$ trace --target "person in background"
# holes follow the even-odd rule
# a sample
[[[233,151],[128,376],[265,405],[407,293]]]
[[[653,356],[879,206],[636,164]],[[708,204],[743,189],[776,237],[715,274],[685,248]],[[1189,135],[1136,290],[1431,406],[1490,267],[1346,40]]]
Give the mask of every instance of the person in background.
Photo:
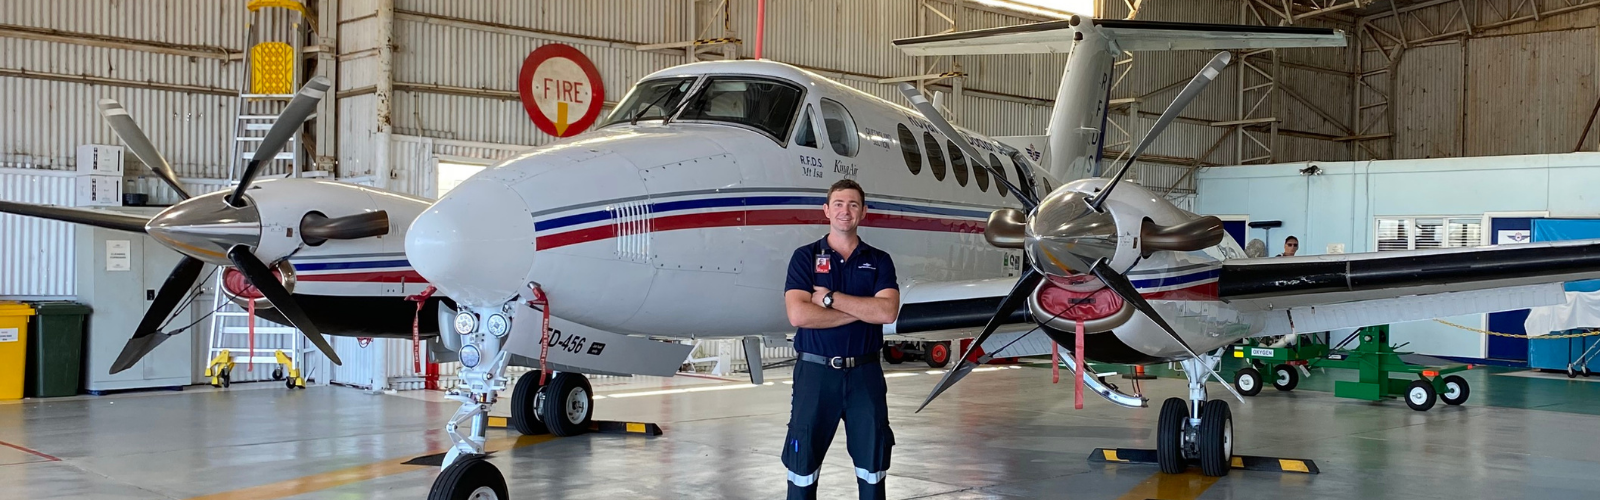
[[[1283,247],[1284,248],[1283,253],[1279,255],[1280,257],[1291,256],[1295,256],[1299,247],[1298,239],[1294,236],[1288,236],[1285,240]]]

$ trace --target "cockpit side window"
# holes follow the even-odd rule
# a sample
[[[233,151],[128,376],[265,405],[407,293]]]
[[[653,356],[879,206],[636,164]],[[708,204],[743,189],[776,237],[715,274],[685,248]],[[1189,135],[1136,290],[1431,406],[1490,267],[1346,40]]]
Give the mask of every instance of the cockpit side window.
[[[813,125],[814,116],[812,108],[808,105],[806,108],[806,112],[801,115],[797,132],[794,139],[796,145],[813,148],[817,147],[816,136]]]
[[[859,150],[859,140],[855,122],[846,108],[838,102],[828,99],[821,99],[821,110],[829,140],[835,153],[847,157],[855,157]]]
[[[765,133],[779,141],[788,136],[800,107],[803,91],[800,86],[790,82],[752,76],[711,76],[690,99],[676,120],[726,122],[750,127]]]
[[[693,85],[696,77],[678,77],[643,81],[637,84],[622,103],[618,105],[602,126],[618,123],[630,123],[640,120],[661,120],[670,116]]]

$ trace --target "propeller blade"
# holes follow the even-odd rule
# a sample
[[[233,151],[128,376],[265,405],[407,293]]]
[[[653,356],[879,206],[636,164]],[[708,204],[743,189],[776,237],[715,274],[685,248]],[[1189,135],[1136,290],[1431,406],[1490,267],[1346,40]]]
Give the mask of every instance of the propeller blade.
[[[265,264],[255,257],[245,245],[236,245],[226,253],[229,259],[246,278],[292,325],[298,329],[331,361],[336,365],[343,364],[340,359],[297,303]]]
[[[0,212],[28,216],[130,232],[145,233],[145,227],[150,218],[130,215],[73,208],[46,206],[0,201]]]
[[[1033,192],[1025,192],[1017,188],[1002,171],[998,171],[1000,165],[988,165],[986,155],[970,144],[969,140],[948,122],[934,105],[930,102],[913,86],[907,83],[900,83],[899,88],[919,113],[961,150],[972,163],[989,170],[991,178],[1003,184],[1013,193],[1019,193],[1017,199],[1022,202],[1026,211],[1031,211],[1039,203]]]
[[[1231,59],[1231,53],[1225,51],[1217,53],[1184,88],[1175,99],[1159,117],[1147,134],[1138,143],[1111,181],[1100,194],[1092,200],[1091,205],[1097,212],[1101,210],[1101,205],[1139,156],[1190,103],[1195,99],[1204,88],[1216,78]]]
[[[179,262],[162,285],[155,299],[137,327],[134,333],[112,365],[110,373],[114,374],[128,369],[172,335],[159,331],[163,323],[171,316],[194,285],[205,264],[200,260],[185,256]]]
[[[257,174],[262,163],[271,159],[281,151],[283,147],[303,124],[315,111],[318,104],[330,86],[327,79],[320,77],[316,77],[307,82],[299,91],[280,115],[259,145],[241,177],[239,184],[229,196],[227,200],[230,205],[237,207],[241,206],[242,196],[248,188]]]
[[[1173,339],[1182,346],[1193,359],[1200,357],[1192,347],[1176,333],[1173,329],[1138,292],[1131,282],[1123,275],[1110,268],[1105,259],[1100,259],[1091,267],[1091,272],[1116,293],[1157,324]],[[1243,403],[1242,396],[1218,373],[1207,365],[1207,370],[1231,393]]]
[[[300,229],[302,237],[307,243],[315,245],[327,240],[350,240],[389,234],[389,219],[385,211],[380,211],[370,212],[335,218],[329,218],[319,213],[309,213],[302,218]]]
[[[184,200],[190,198],[190,194],[183,189],[169,163],[152,144],[140,128],[132,119],[127,110],[118,101],[111,99],[101,99],[97,104],[104,118],[116,134],[128,147],[130,152],[148,167]]]
[[[1022,305],[1028,294],[1032,293],[1044,276],[1030,266],[1025,266],[1025,271],[1011,291],[1003,299],[993,316],[989,320],[981,334],[977,336],[962,355],[957,366],[948,371],[917,410],[919,412],[938,396],[951,387],[978,366],[993,358],[987,355],[976,358],[972,357],[976,351],[998,328],[1007,317],[1011,316],[1012,312]]]

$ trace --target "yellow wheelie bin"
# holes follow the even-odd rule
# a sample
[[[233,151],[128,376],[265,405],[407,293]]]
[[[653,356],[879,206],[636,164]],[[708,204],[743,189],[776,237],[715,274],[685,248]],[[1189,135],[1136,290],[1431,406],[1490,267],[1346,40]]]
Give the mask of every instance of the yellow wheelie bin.
[[[34,310],[30,305],[13,302],[0,302],[0,400],[17,400],[23,397],[28,326],[29,318],[34,314]]]

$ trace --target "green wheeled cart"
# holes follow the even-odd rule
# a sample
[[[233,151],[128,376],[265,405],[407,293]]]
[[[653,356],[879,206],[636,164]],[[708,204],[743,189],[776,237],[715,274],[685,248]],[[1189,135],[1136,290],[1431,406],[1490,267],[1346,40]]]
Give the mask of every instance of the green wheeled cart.
[[[1244,360],[1248,366],[1237,371],[1234,378],[1235,387],[1243,396],[1255,396],[1261,391],[1268,380],[1274,388],[1280,391],[1292,391],[1298,384],[1303,375],[1310,375],[1306,367],[1317,360],[1324,358],[1329,352],[1328,345],[1315,335],[1299,335],[1295,343],[1282,346],[1273,345],[1260,338],[1247,339],[1244,345],[1235,346],[1233,356]]]
[[[1284,391],[1292,390],[1297,384],[1303,368],[1339,368],[1356,370],[1359,374],[1357,381],[1336,381],[1334,389],[1334,396],[1372,401],[1395,397],[1404,399],[1409,407],[1418,411],[1430,410],[1440,399],[1449,405],[1460,405],[1468,399],[1470,388],[1466,380],[1453,373],[1470,369],[1472,365],[1458,364],[1420,364],[1408,362],[1401,358],[1413,353],[1397,351],[1390,343],[1388,324],[1362,328],[1337,346],[1331,347],[1315,340],[1315,336],[1302,337],[1300,344],[1286,347],[1270,347],[1259,345],[1235,346],[1234,356],[1246,359],[1252,366],[1240,370],[1235,378],[1236,387],[1242,395],[1255,395],[1262,389],[1262,373],[1268,364],[1277,363],[1272,372],[1274,387]],[[1353,341],[1356,347],[1347,350],[1342,347]],[[1396,379],[1390,374],[1410,374]]]

